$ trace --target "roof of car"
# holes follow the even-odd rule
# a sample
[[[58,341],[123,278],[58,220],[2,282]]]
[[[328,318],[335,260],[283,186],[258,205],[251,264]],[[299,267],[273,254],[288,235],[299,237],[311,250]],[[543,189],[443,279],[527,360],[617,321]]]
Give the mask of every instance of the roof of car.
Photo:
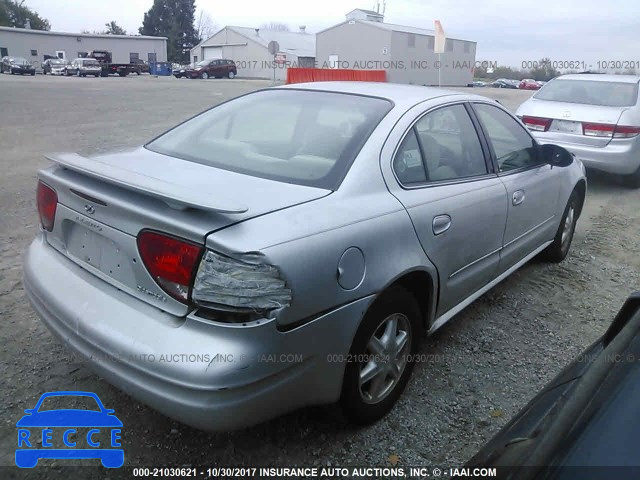
[[[408,101],[415,102],[419,102],[442,96],[455,95],[466,95],[462,93],[437,87],[431,87],[381,82],[334,81],[336,82],[320,82],[289,84],[277,88],[283,88],[313,90],[365,95],[385,98],[397,103],[404,103]]]
[[[556,78],[556,80],[583,80],[596,81],[613,82],[632,83],[636,83],[640,82],[640,75],[627,75],[605,74],[567,74]]]

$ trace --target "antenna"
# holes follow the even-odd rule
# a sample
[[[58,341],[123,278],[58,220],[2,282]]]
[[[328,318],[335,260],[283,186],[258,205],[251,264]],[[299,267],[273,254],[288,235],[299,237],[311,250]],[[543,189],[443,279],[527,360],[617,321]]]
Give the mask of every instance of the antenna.
[[[376,13],[379,13],[380,11],[380,3],[378,0],[377,3]]]
[[[384,17],[386,10],[386,0],[383,0],[383,9],[382,14]]]

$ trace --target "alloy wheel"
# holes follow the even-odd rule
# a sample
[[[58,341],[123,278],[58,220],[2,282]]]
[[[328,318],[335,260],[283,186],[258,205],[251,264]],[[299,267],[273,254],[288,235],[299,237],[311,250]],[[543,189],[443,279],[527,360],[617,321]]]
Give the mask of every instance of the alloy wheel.
[[[407,356],[410,350],[412,341],[410,320],[403,314],[395,313],[385,318],[368,341],[366,351],[361,364],[359,375],[359,387],[362,400],[366,403],[375,404],[381,402],[395,387],[402,376],[407,364]]]

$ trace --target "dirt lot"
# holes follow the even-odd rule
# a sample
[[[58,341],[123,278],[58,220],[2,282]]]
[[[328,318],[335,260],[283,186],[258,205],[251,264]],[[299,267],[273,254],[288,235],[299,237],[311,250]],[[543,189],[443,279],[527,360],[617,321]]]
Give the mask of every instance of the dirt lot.
[[[640,193],[619,185],[614,179],[591,174],[587,201],[569,259],[557,266],[533,261],[466,309],[433,337],[426,340],[421,351],[431,356],[417,366],[407,390],[394,411],[378,424],[358,430],[345,424],[335,406],[306,409],[244,431],[222,434],[204,433],[172,421],[113,388],[72,357],[48,332],[27,304],[21,281],[21,254],[38,230],[34,192],[37,170],[47,165],[43,153],[64,150],[85,154],[139,144],[206,107],[236,95],[269,85],[261,81],[221,80],[196,81],[143,77],[86,79],[0,76],[0,291],[0,424],[0,478],[26,474],[12,467],[16,440],[15,424],[25,408],[31,408],[42,393],[51,390],[83,390],[96,392],[124,423],[123,438],[126,465],[160,466],[253,464],[290,465],[390,465],[389,455],[396,454],[401,465],[461,465],[575,355],[603,333],[628,293],[640,287]],[[513,109],[531,93],[511,90],[476,89],[480,93],[494,97]],[[27,473],[33,478],[47,478],[63,472],[60,461],[44,461],[54,469],[37,468]],[[107,475],[102,469],[91,473]]]

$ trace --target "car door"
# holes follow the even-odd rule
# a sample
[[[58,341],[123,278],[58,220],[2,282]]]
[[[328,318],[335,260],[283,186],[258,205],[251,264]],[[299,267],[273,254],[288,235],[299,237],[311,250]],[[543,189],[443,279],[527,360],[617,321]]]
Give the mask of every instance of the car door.
[[[486,103],[474,102],[473,107],[486,136],[498,176],[507,189],[508,201],[508,215],[499,270],[503,272],[541,249],[545,243],[553,239],[558,225],[556,216],[560,190],[560,179],[553,167],[543,161],[537,144],[527,130],[511,115],[496,105]]]
[[[423,111],[406,130],[394,153],[391,168],[396,182],[388,182],[389,189],[406,208],[423,249],[438,271],[439,295],[436,317],[441,317],[491,281],[496,275],[507,216],[506,188],[493,171],[487,147],[478,135],[479,126],[469,113],[469,108],[463,103],[455,103]]]

